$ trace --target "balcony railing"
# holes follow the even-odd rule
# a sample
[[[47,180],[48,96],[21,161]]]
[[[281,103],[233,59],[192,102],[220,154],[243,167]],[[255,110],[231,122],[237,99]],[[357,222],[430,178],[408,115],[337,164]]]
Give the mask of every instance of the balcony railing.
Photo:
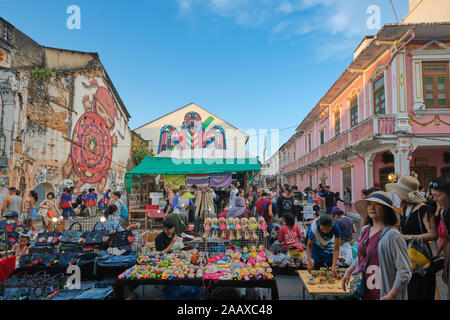
[[[336,152],[347,147],[355,144],[373,136],[380,134],[384,135],[389,134],[393,134],[395,130],[395,115],[373,115],[352,128],[343,132],[339,135],[331,139],[324,144],[314,149],[309,153],[303,156],[294,162],[286,163],[282,170],[283,173],[287,173],[304,166],[308,163],[315,161],[322,157]]]

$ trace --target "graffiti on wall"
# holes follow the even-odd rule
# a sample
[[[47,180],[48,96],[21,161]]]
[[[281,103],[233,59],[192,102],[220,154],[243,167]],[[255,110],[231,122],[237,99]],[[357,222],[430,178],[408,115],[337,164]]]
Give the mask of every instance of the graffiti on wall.
[[[168,150],[173,150],[174,148],[183,149],[195,149],[213,147],[220,150],[226,150],[226,145],[225,132],[221,126],[215,125],[206,131],[206,130],[214,119],[215,118],[210,117],[203,122],[200,115],[196,112],[187,112],[180,130],[171,125],[164,126],[161,130],[159,142],[158,153]]]
[[[38,171],[37,175],[35,175],[36,185],[40,185],[39,184],[47,181],[47,176],[48,170],[49,169],[43,168]]]
[[[113,151],[113,147],[117,147],[117,136],[111,132],[115,125],[115,119],[119,120],[114,99],[108,90],[98,82],[102,80],[91,79],[89,82],[82,82],[83,88],[90,93],[82,96],[82,104],[84,107],[84,112],[78,119],[73,130],[71,142],[71,152],[63,167],[63,178],[68,178],[73,171],[79,179],[75,187],[80,188],[86,184],[97,184],[97,191],[102,192],[105,188],[112,159]]]
[[[64,191],[64,188],[69,188],[75,185],[73,181],[69,179],[66,179],[62,181],[61,182],[54,185],[55,189],[55,196],[56,198],[60,198]]]
[[[111,191],[116,191],[119,185],[118,182],[117,176],[118,176],[116,172],[110,171],[109,170],[108,175],[109,189],[113,190]]]

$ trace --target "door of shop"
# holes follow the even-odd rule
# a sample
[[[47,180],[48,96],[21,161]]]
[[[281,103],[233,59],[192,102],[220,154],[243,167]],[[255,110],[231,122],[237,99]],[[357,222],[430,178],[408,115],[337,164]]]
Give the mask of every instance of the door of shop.
[[[411,167],[411,171],[414,171],[417,175],[418,173],[418,179],[420,183],[420,185],[424,186],[427,190],[428,184],[436,179],[437,172],[437,168],[435,167]]]

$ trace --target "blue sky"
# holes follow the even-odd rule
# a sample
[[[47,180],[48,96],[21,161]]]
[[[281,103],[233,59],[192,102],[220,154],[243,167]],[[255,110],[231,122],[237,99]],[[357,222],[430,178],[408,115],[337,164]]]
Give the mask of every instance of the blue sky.
[[[280,145],[294,133],[294,128],[282,129],[297,126],[350,63],[353,58],[353,51],[365,35],[375,34],[379,29],[367,29],[366,22],[370,15],[366,12],[370,5],[379,5],[381,24],[397,22],[389,0],[151,0],[143,1],[70,0],[20,0],[0,0],[0,15],[39,43],[46,46],[92,52],[98,52],[102,61],[132,117],[129,123],[131,130],[186,104],[194,102],[241,129],[280,129]],[[78,5],[81,10],[81,30],[68,30],[66,8],[71,5]],[[393,0],[398,17],[402,19],[408,13],[408,0]],[[269,148],[269,155],[277,150]]]

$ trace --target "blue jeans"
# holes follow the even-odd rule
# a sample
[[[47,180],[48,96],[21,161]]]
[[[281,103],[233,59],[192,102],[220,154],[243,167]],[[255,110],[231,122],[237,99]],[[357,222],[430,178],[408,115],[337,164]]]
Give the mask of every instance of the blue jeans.
[[[73,216],[73,208],[71,207],[67,208],[63,208],[63,210],[62,214],[64,218],[64,219],[68,219],[69,215],[69,213],[72,218]]]

